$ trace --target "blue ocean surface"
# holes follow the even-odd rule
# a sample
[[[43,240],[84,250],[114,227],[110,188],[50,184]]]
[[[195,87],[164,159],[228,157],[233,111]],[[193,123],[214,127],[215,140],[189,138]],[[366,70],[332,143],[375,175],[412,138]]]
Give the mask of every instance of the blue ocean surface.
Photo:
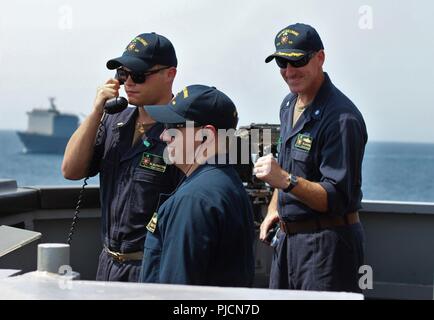
[[[367,146],[363,166],[363,182],[362,187],[365,200],[407,201],[418,202],[434,202],[434,144],[391,143],[387,142],[369,142]],[[11,131],[0,131],[0,179],[11,179],[16,180],[19,186],[52,185],[72,185],[81,186],[82,181],[70,181],[63,178],[61,171],[62,155],[34,154],[26,154],[22,152],[24,148],[15,132]],[[89,184],[99,184],[99,177],[94,177],[89,180]]]
[[[63,155],[57,154],[27,154],[23,152],[24,147],[15,131],[0,131],[0,179],[11,179],[17,181],[18,186],[34,186],[72,185],[81,186],[83,180],[73,181],[65,179],[62,175],[61,170]],[[88,184],[99,184],[98,176],[88,180]]]
[[[364,195],[364,199],[377,200],[410,201],[421,202],[434,202],[434,144],[368,142],[363,163],[362,188]]]

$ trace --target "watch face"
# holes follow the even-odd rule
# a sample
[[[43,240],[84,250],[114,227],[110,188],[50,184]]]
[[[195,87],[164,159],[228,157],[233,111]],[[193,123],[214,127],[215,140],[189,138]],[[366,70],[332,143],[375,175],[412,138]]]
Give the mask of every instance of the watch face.
[[[298,183],[297,176],[291,174],[289,178],[289,182],[290,182],[288,187],[285,189],[283,189],[283,192],[290,192],[297,184]]]

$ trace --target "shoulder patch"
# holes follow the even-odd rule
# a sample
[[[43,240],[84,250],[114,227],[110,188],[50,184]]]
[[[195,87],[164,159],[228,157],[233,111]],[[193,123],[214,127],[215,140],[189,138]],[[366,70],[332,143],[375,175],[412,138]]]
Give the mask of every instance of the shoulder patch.
[[[154,233],[157,225],[158,219],[158,215],[155,211],[151,219],[147,225],[146,228],[149,232]]]

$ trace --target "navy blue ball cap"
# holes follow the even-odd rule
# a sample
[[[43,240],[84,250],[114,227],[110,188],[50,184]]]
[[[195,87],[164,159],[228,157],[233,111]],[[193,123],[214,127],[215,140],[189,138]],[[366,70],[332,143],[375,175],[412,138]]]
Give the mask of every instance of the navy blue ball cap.
[[[225,129],[236,128],[238,121],[238,114],[235,105],[227,95],[213,87],[202,85],[190,85],[177,94],[168,105],[146,106],[144,107],[147,113],[157,122],[174,124],[177,123],[184,123],[187,121],[193,121],[203,126],[208,125],[212,125],[217,129]]]
[[[275,37],[275,43],[276,51],[265,59],[266,64],[276,57],[281,57],[289,60],[296,61],[302,58],[306,55],[312,52],[316,52],[324,48],[320,37],[316,30],[310,25],[300,23],[296,23],[281,30]]]
[[[137,36],[129,43],[121,57],[112,59],[107,62],[107,69],[115,69],[123,66],[136,73],[144,73],[155,65],[160,65],[173,67],[177,67],[177,60],[175,50],[171,42],[163,36],[162,36],[153,32],[151,33],[144,33]]]

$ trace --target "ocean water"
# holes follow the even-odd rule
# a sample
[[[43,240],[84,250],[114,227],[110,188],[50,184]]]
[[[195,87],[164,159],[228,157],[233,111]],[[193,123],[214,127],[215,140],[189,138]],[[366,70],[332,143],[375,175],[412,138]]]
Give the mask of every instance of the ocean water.
[[[18,186],[28,186],[43,185],[47,186],[58,185],[71,185],[82,186],[82,180],[76,181],[66,180],[61,173],[61,166],[63,155],[47,154],[29,154],[23,153],[24,147],[16,133],[12,131],[0,131],[0,179],[12,179],[17,181]],[[88,184],[99,184],[99,177],[94,177],[88,180]]]
[[[363,166],[363,181],[362,188],[365,200],[370,200],[413,201],[418,202],[434,202],[434,144],[389,143],[383,142],[369,142],[367,146]],[[82,181],[70,181],[63,178],[61,170],[62,155],[30,154],[22,153],[23,146],[15,132],[11,131],[0,131],[0,179],[15,179],[19,186],[50,185],[74,185],[81,186]],[[89,184],[99,184],[98,177],[89,179]]]

